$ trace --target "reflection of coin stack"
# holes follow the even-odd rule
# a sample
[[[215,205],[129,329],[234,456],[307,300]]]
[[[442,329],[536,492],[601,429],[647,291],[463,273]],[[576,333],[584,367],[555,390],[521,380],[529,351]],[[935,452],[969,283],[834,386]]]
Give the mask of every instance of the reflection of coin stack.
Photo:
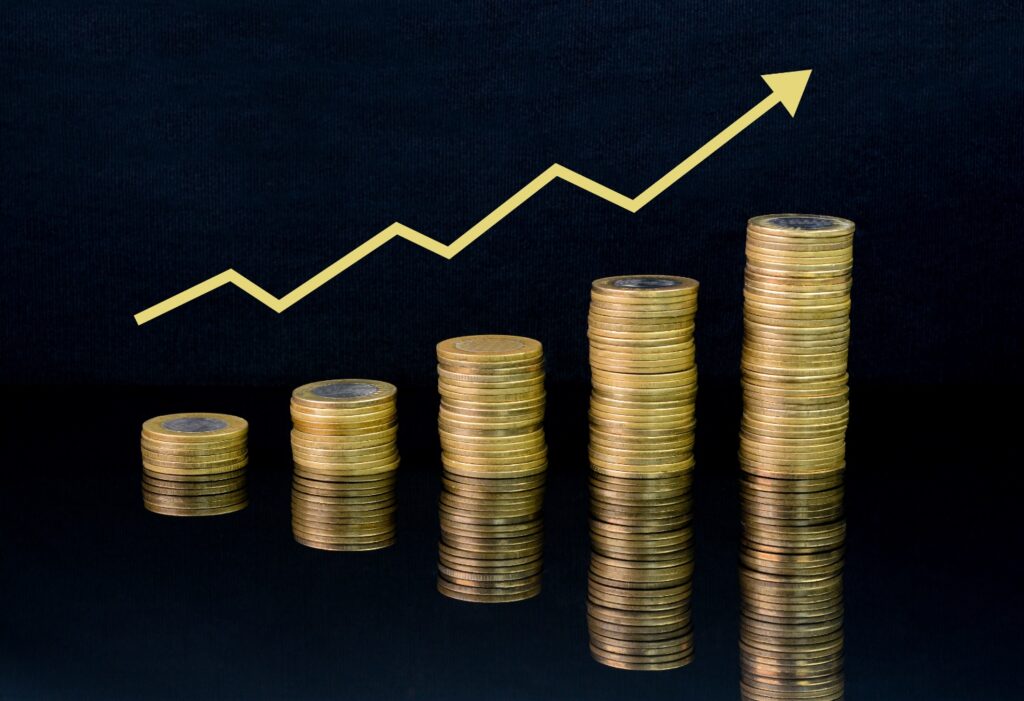
[[[355,379],[321,381],[294,389],[291,401],[293,462],[292,515],[293,534],[296,541],[313,548],[336,551],[365,551],[387,547],[395,542],[395,485],[399,456],[396,445],[397,424],[395,387],[385,382]]]
[[[210,413],[184,413],[157,417],[144,422],[142,429],[141,444],[143,467],[142,491],[145,508],[156,513],[179,516],[198,516],[226,514],[244,509],[248,502],[245,473],[247,462],[247,421],[234,416]]]
[[[693,558],[691,518],[691,483],[695,419],[696,371],[693,335],[698,283],[690,278],[648,275],[605,278],[593,282],[589,320],[590,358],[593,390],[590,409],[591,511],[592,553],[588,593],[588,616],[592,656],[603,664],[624,669],[651,670],[676,668],[688,664],[693,657],[690,599]]]
[[[840,218],[804,215],[771,215],[752,218],[748,223],[742,368],[744,405],[740,442],[743,543],[741,551],[742,622],[741,629],[742,696],[746,699],[838,699],[843,697],[842,569],[845,528],[842,511],[845,434],[848,412],[846,375],[854,223]]]
[[[540,592],[543,542],[542,509],[547,456],[543,427],[545,402],[542,345],[533,339],[513,336],[485,335],[450,339],[437,344],[440,404],[439,423],[443,468],[443,488],[440,500],[441,541],[439,545],[438,590],[450,597],[473,602],[506,602],[527,599]]]

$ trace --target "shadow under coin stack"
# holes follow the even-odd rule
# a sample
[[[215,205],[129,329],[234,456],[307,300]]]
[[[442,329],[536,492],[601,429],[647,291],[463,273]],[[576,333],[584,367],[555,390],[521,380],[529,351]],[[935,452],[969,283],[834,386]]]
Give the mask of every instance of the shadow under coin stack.
[[[592,380],[590,419],[591,562],[588,591],[588,615],[591,654],[599,662],[617,668],[637,670],[673,669],[688,664],[693,656],[690,598],[694,558],[691,519],[693,455],[697,382],[694,337],[698,282],[682,277],[647,275],[602,278],[592,284],[588,331]]]
[[[314,548],[333,551],[368,551],[387,547],[395,543],[395,486],[399,457],[396,445],[397,423],[396,388],[389,383],[372,380],[346,379],[311,383],[294,389],[291,400],[292,433],[291,438],[294,467],[291,505],[293,536],[298,543]]]
[[[452,598],[475,602],[510,602],[531,598],[541,591],[543,536],[542,512],[547,456],[543,425],[545,405],[543,354],[540,342],[517,336],[483,335],[454,338],[437,344],[440,402],[439,429],[442,449],[443,487],[440,499],[439,591]]]
[[[843,698],[842,570],[845,529],[842,507],[845,440],[848,413],[847,360],[854,223],[834,217],[786,214],[755,217],[748,222],[744,298],[744,338],[742,360],[744,404],[740,441],[743,540],[741,548],[741,694],[744,699],[812,699],[823,701]]]
[[[245,471],[247,463],[247,422],[239,417],[213,413],[185,413],[154,417],[142,425],[141,446],[143,467],[142,488],[143,502],[146,509],[155,513],[177,516],[205,516],[225,514],[241,510],[248,505]]]

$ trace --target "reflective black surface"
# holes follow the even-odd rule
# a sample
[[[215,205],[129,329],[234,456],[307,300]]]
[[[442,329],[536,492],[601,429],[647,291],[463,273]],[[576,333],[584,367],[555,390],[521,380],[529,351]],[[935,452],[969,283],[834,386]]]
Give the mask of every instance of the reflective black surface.
[[[546,569],[542,596],[526,603],[501,606],[471,605],[446,599],[434,590],[439,475],[434,394],[399,390],[401,454],[398,544],[372,554],[326,554],[294,544],[289,529],[288,389],[10,390],[4,395],[18,413],[17,427],[4,434],[7,468],[1,497],[4,613],[0,620],[0,697],[111,699],[165,698],[672,699],[733,699],[738,697],[737,466],[738,387],[703,385],[699,401],[697,500],[696,661],[686,669],[662,673],[628,673],[606,669],[588,657],[584,603],[588,557],[586,470],[586,388],[551,385],[547,426],[551,457],[546,512]],[[1015,700],[1023,689],[1014,665],[1021,654],[1020,549],[1019,492],[1011,488],[1017,461],[1012,418],[992,407],[993,391],[862,388],[853,385],[847,498],[849,533],[846,577],[847,685],[850,699]],[[152,415],[189,408],[237,413],[251,420],[251,507],[237,515],[190,520],[151,515],[140,505],[138,435],[141,422]]]

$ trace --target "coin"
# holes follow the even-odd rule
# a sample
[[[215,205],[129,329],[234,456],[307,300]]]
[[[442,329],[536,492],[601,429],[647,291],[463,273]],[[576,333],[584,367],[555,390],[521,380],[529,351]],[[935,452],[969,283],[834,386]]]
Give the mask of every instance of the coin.
[[[225,414],[207,413],[182,413],[155,417],[145,422],[142,427],[143,437],[170,442],[190,444],[203,444],[216,443],[230,440],[243,441],[248,431],[248,423],[242,418]]]
[[[248,500],[236,501],[232,503],[214,507],[197,507],[188,502],[179,501],[176,505],[163,504],[154,502],[144,497],[144,505],[146,509],[154,513],[165,515],[190,517],[223,515],[237,512],[247,507]]]
[[[533,339],[518,336],[498,335],[476,335],[448,339],[437,344],[437,354],[439,363],[443,365],[449,363],[471,367],[479,364],[492,368],[504,367],[511,365],[536,365],[541,357],[543,352],[541,344]]]

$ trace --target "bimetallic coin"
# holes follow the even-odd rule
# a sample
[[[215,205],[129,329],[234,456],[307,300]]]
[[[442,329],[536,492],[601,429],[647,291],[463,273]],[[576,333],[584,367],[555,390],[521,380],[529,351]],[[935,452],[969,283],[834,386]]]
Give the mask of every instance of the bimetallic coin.
[[[143,435],[154,439],[173,442],[204,443],[215,441],[222,441],[232,438],[241,438],[247,434],[248,424],[244,419],[231,415],[212,413],[183,413],[155,417],[145,422],[142,427]]]
[[[543,350],[539,342],[525,337],[502,335],[480,335],[453,338],[440,342],[437,346],[438,361],[470,364],[483,363],[495,363],[524,362],[530,365],[542,356]]]

